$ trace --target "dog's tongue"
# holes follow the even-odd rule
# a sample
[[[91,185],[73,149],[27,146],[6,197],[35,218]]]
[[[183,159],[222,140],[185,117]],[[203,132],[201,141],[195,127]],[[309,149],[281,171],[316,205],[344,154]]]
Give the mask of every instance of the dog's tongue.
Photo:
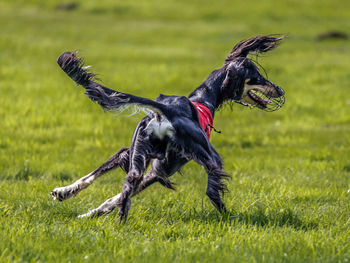
[[[262,103],[265,107],[273,101],[269,100],[266,100],[259,96],[257,96],[258,99],[260,103]]]
[[[264,105],[265,106],[266,106],[272,102],[271,100],[266,100],[262,99],[261,101]]]

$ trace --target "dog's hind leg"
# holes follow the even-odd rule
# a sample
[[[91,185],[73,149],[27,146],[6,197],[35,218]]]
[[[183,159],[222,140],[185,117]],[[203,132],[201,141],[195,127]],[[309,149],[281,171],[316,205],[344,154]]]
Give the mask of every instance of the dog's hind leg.
[[[77,195],[81,190],[85,189],[89,186],[99,177],[107,172],[111,171],[113,169],[117,168],[119,165],[124,171],[128,172],[129,164],[129,148],[123,148],[119,151],[108,160],[99,167],[87,175],[81,178],[74,183],[68,186],[55,188],[51,193],[51,196],[56,200],[63,201]]]
[[[126,220],[131,204],[131,200],[130,199],[133,193],[137,188],[141,182],[145,171],[146,170],[150,160],[152,157],[152,146],[150,142],[140,134],[143,133],[142,129],[137,130],[139,133],[136,140],[134,140],[132,145],[130,148],[130,164],[128,174],[125,179],[120,198],[118,199],[119,213],[119,219],[120,221],[124,219]]]
[[[107,214],[111,213],[112,211],[120,205],[122,192],[120,193],[115,196],[107,200],[103,203],[97,208],[93,209],[86,213],[78,216],[78,218],[91,217],[98,217]],[[149,171],[146,175],[144,175],[141,182],[138,186],[136,190],[134,190],[131,196],[132,197],[139,193],[145,189],[149,186],[158,181],[157,176],[153,171]],[[128,208],[129,210],[130,206],[130,199],[129,201]]]
[[[132,197],[143,191],[154,183],[157,182],[170,189],[174,189],[173,185],[168,178],[177,172],[188,160],[182,158],[172,159],[170,160],[159,160],[155,159],[152,164],[152,168],[147,174],[143,176],[142,180],[138,186],[133,192],[131,196]],[[107,200],[99,206],[99,207],[79,216],[79,218],[90,217],[96,217],[104,215],[109,213],[113,211],[117,207],[120,202],[121,192],[119,194]]]

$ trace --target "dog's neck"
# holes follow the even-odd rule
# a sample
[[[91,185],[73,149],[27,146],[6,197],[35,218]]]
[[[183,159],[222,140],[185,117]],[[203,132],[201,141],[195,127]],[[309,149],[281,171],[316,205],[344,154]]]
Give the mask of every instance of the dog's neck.
[[[206,106],[211,112],[214,118],[215,111],[224,103],[225,99],[222,95],[221,87],[226,75],[225,68],[220,68],[220,69],[213,71],[203,83],[191,93],[188,97],[191,101],[200,103]]]

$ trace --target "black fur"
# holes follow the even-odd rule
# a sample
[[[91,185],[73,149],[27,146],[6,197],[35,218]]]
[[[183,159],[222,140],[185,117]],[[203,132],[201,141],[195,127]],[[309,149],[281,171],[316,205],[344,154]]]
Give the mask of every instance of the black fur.
[[[225,62],[228,63],[239,57],[247,57],[248,54],[252,52],[263,53],[271,50],[277,47],[281,40],[282,40],[286,37],[285,36],[275,37],[271,35],[272,36],[258,36],[251,38],[247,40],[244,40],[235,45],[230,54],[226,59]]]
[[[95,75],[94,74],[87,71],[83,68],[83,64],[82,59],[76,57],[75,53],[68,52],[64,52],[57,60],[57,62],[64,72],[69,76],[75,81],[77,85],[81,85],[85,86],[89,84],[95,77]]]
[[[265,52],[276,47],[282,37],[260,36],[238,43],[226,59],[223,67],[212,72],[204,82],[187,97],[181,96],[171,96],[161,95],[153,101],[148,99],[109,89],[96,82],[93,74],[84,69],[81,59],[77,57],[75,53],[67,52],[58,57],[58,64],[76,83],[84,87],[86,95],[93,101],[97,103],[105,110],[117,110],[126,105],[135,104],[150,110],[149,114],[140,121],[134,133],[130,147],[122,149],[112,166],[107,162],[104,169],[120,166],[128,173],[118,203],[120,220],[126,219],[130,205],[130,198],[134,195],[155,182],[159,182],[166,187],[174,189],[173,185],[168,178],[181,169],[184,164],[192,159],[204,167],[208,175],[208,183],[206,193],[215,207],[220,211],[226,211],[222,198],[227,188],[223,180],[230,176],[223,171],[221,158],[209,141],[199,122],[198,113],[192,102],[198,102],[208,107],[212,114],[226,102],[239,101],[242,97],[246,79],[254,79],[256,75],[262,80],[258,68],[246,57],[249,52]],[[161,138],[154,133],[150,133],[147,128],[151,121],[161,122],[168,119],[174,129],[172,134]],[[145,171],[152,160],[152,167],[151,172],[144,176]],[[123,158],[119,157],[122,151]]]

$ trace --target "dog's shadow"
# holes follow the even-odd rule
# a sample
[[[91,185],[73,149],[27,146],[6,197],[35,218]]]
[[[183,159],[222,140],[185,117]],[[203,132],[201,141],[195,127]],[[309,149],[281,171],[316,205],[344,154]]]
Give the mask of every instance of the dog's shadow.
[[[302,220],[300,215],[292,210],[288,208],[284,209],[269,209],[263,206],[259,206],[252,209],[246,210],[242,212],[230,211],[221,214],[216,211],[206,212],[204,210],[200,211],[193,210],[188,216],[183,216],[182,219],[184,221],[192,221],[194,220],[210,224],[214,223],[221,224],[236,225],[240,225],[264,227],[289,227],[298,230],[303,230],[305,231],[319,228],[318,225],[315,221],[310,221]]]
[[[163,215],[162,221],[169,225],[179,224],[181,221],[185,223],[191,222],[195,222],[218,225],[222,224],[232,226],[236,226],[241,225],[263,227],[267,228],[280,227],[289,227],[298,230],[306,231],[316,229],[318,228],[318,223],[311,220],[305,220],[301,218],[300,214],[289,208],[270,208],[255,202],[254,206],[249,207],[242,211],[238,212],[234,210],[228,211],[225,213],[220,213],[213,209],[208,209],[203,207],[199,210],[195,209],[181,211],[181,209],[174,212],[168,212]],[[62,215],[62,211],[60,208],[59,215],[68,218],[76,218],[80,214],[77,209],[67,214]],[[109,214],[113,217],[118,217],[116,212]],[[148,215],[150,220],[152,220],[152,216]],[[146,216],[145,220],[148,220],[147,215]],[[94,220],[98,218],[90,218]]]

